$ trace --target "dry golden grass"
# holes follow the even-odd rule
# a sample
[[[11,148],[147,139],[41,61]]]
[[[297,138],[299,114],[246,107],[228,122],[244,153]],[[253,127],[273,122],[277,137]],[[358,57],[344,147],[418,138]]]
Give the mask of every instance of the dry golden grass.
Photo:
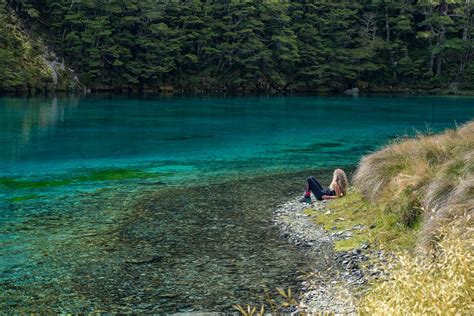
[[[440,243],[434,257],[416,257],[408,255],[402,256],[398,259],[397,266],[391,274],[392,279],[381,284],[372,291],[362,300],[360,313],[370,315],[474,315],[474,275],[472,268],[474,263],[473,250],[474,243],[473,231],[453,233],[457,231],[455,227],[450,227],[450,231]]]
[[[474,315],[474,275],[471,268],[474,263],[473,255],[474,239],[474,121],[454,130],[449,130],[440,135],[430,136],[419,135],[413,139],[399,140],[362,159],[354,178],[355,187],[371,202],[382,209],[384,213],[396,216],[398,222],[408,227],[422,220],[418,243],[421,252],[400,256],[396,267],[391,273],[391,279],[379,285],[360,302],[360,313],[365,314],[390,315]]]
[[[240,315],[245,316],[262,316],[268,314],[265,309],[267,309],[271,312],[270,315],[274,315],[285,314],[288,308],[292,309],[299,305],[297,298],[289,287],[287,291],[281,288],[276,288],[277,294],[275,298],[272,297],[270,293],[266,290],[265,293],[264,302],[259,307],[255,306],[248,305],[244,306],[239,304],[233,305],[233,308],[239,311]]]
[[[381,207],[385,212],[396,214],[403,225],[410,226],[417,222],[419,218],[423,218],[422,237],[422,244],[427,251],[436,245],[443,227],[454,221],[470,225],[474,209],[474,121],[454,130],[448,130],[442,134],[433,136],[419,135],[412,139],[398,140],[379,151],[364,157],[361,161],[354,177],[355,187],[370,201]]]

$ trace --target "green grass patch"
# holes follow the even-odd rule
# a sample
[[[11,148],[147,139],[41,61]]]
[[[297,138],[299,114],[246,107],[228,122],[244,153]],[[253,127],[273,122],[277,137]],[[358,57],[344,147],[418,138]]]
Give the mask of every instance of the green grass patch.
[[[312,216],[315,223],[322,226],[327,230],[331,232],[346,230],[350,231],[352,235],[350,239],[340,240],[335,242],[335,249],[339,251],[348,250],[356,248],[367,242],[376,245],[381,248],[394,251],[407,249],[411,249],[414,247],[419,224],[415,224],[411,227],[407,227],[401,223],[398,215],[386,212],[379,206],[371,204],[366,200],[357,192],[351,189],[344,198],[329,201],[327,210],[319,211],[309,208],[304,212]],[[364,229],[352,229],[357,225],[363,225]]]

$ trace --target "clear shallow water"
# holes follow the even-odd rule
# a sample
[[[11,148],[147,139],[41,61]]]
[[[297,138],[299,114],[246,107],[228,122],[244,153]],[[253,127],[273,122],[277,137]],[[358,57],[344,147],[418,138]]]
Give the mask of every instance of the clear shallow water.
[[[261,287],[296,286],[296,277],[307,269],[307,258],[280,239],[271,225],[271,208],[300,189],[300,182],[306,174],[339,166],[353,166],[361,156],[397,137],[428,130],[434,132],[474,118],[474,99],[458,97],[372,97],[368,98],[314,97],[145,98],[141,99],[109,98],[59,98],[0,98],[0,287],[3,297],[0,309],[34,311],[33,302],[38,310],[93,310],[170,312],[182,310],[220,310],[229,308],[233,303],[255,301],[261,293]],[[322,172],[319,177],[327,177],[330,172]]]

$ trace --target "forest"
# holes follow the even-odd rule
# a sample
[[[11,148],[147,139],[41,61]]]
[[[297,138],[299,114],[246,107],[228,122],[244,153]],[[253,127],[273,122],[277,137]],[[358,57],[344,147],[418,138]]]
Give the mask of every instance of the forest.
[[[80,0],[0,0],[0,59],[0,90],[20,90],[41,84],[44,70],[33,61],[25,65],[20,59],[34,61],[42,52],[37,46],[21,44],[18,33],[11,25],[21,21],[21,29],[29,34],[33,42],[39,38],[74,70],[83,86],[96,91],[264,92],[339,92],[355,87],[368,92],[390,92],[445,91],[456,93],[472,90],[474,79],[473,5],[471,0],[395,0],[235,1]]]

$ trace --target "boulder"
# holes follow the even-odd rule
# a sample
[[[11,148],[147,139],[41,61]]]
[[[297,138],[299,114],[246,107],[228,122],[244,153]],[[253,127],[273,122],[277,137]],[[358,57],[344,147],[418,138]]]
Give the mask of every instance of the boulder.
[[[351,96],[355,96],[353,97],[359,96],[360,91],[359,88],[355,87],[356,88],[349,89],[344,91],[344,94]]]

